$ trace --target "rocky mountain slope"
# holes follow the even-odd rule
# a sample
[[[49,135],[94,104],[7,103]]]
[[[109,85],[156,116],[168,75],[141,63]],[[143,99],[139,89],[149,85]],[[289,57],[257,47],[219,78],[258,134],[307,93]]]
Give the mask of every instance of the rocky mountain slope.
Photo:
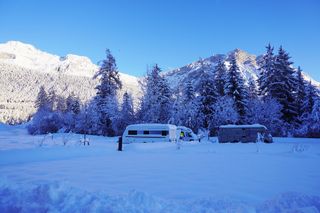
[[[98,69],[98,66],[92,63],[89,58],[75,55],[69,55],[61,57],[43,52],[30,45],[15,41],[11,41],[0,45],[0,122],[11,122],[13,123],[27,120],[36,110],[34,107],[34,102],[37,96],[40,86],[44,86],[46,90],[54,89],[58,95],[66,97],[73,91],[80,99],[83,102],[89,101],[95,94],[95,87],[99,81],[92,78],[95,73]],[[140,90],[138,78],[120,72],[120,77],[123,82],[123,87],[119,95],[120,99],[125,91],[131,92],[134,97],[140,97]]]
[[[54,89],[58,95],[66,97],[73,91],[83,102],[89,101],[95,94],[95,87],[99,81],[92,78],[95,73],[98,69],[97,65],[93,64],[89,58],[70,54],[66,56],[62,57],[50,54],[37,49],[31,45],[22,43],[17,41],[10,41],[0,45],[0,122],[9,122],[13,123],[27,120],[36,110],[34,107],[34,102],[38,93],[40,86],[44,86],[46,90]],[[230,65],[229,60],[231,55],[235,54],[240,70],[246,82],[257,79],[258,72],[258,62],[260,57],[250,54],[239,49],[235,49],[227,54],[217,54],[197,61],[177,69],[172,70],[163,73],[174,91],[179,90],[185,82],[189,79],[193,82],[194,86],[198,87],[200,76],[205,72],[214,72],[214,68],[219,58],[223,59],[227,67]],[[123,88],[118,96],[120,100],[123,94],[126,90],[134,96],[136,106],[138,103],[138,99],[141,95],[141,89],[139,83],[139,78],[125,74],[120,73],[120,77],[123,83]],[[313,80],[306,74],[304,74],[306,79],[316,85],[320,88],[320,83]]]
[[[257,80],[259,72],[259,67],[258,63],[262,56],[256,56],[239,49],[236,49],[226,54],[216,54],[207,58],[196,61],[180,68],[169,71],[164,74],[167,78],[171,85],[175,90],[179,90],[189,78],[193,84],[196,89],[198,86],[201,75],[205,72],[210,73],[214,73],[216,65],[219,59],[223,60],[227,68],[229,68],[231,56],[235,55],[238,66],[239,66],[240,72],[244,79],[246,84],[248,84],[248,81]],[[320,88],[320,83],[314,80],[308,75],[305,73],[303,73],[305,79],[312,82],[312,84]]]

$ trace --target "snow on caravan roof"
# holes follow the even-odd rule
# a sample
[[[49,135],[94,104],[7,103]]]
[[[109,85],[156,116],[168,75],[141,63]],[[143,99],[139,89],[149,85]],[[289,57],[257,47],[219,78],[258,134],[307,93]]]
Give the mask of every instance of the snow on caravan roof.
[[[147,123],[143,124],[135,124],[127,126],[127,129],[141,130],[152,129],[157,129],[155,130],[164,129],[176,129],[176,126],[175,125],[167,124],[151,123]]]
[[[253,124],[251,125],[222,125],[218,128],[262,128],[267,129],[264,125],[258,124]]]

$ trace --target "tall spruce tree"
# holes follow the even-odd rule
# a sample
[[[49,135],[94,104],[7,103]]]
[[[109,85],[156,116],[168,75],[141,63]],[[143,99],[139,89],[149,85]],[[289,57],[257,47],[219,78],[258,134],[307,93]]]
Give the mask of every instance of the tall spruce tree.
[[[191,81],[189,80],[188,79],[183,89],[182,99],[183,99],[182,103],[180,103],[180,109],[178,113],[180,115],[181,123],[181,124],[190,128],[194,131],[196,131],[199,127],[199,122],[198,113],[199,115],[198,108],[199,108],[198,103],[196,100],[195,91]]]
[[[214,109],[214,113],[212,119],[212,123],[216,126],[218,126],[228,124],[234,124],[238,122],[239,120],[239,115],[235,108],[235,104],[233,98],[230,98],[232,97],[225,95],[227,96],[219,96],[217,100],[213,107]]]
[[[210,74],[205,72],[201,77],[200,83],[199,96],[197,97],[199,104],[199,116],[202,121],[202,127],[206,129],[214,128],[209,124],[211,124],[212,118],[214,111],[213,106],[217,99],[218,95],[214,82],[214,76]]]
[[[302,71],[300,67],[300,65],[297,70],[297,78],[296,97],[296,101],[298,116],[298,121],[301,125],[302,120],[302,116],[304,113],[304,107],[303,107],[306,96],[306,83],[302,75]]]
[[[275,67],[274,78],[268,80],[271,96],[274,98],[282,105],[282,112],[283,114],[282,119],[290,125],[294,124],[297,121],[298,111],[296,103],[295,96],[296,91],[297,81],[294,75],[294,70],[291,65],[293,64],[290,60],[289,54],[280,46],[278,54],[275,60]]]
[[[259,95],[260,95],[264,98],[268,97],[266,96],[271,96],[270,91],[271,87],[269,83],[274,81],[275,69],[275,57],[273,53],[274,48],[269,43],[267,47],[266,45],[267,52],[263,55],[262,59],[259,64],[260,66],[259,71],[260,71],[258,79],[259,91]]]
[[[258,89],[256,83],[256,81],[254,79],[250,78],[249,77],[248,84],[248,97],[250,101],[253,100],[258,99],[258,92],[259,94]]]
[[[122,88],[122,85],[117,68],[115,59],[108,48],[106,51],[106,59],[102,61],[100,68],[94,78],[99,78],[100,84],[96,87],[97,91],[95,99],[96,104],[99,118],[98,120],[99,130],[100,134],[107,136],[112,136],[116,133],[113,128],[113,121],[118,110],[118,104],[116,95],[118,90]]]
[[[141,106],[139,112],[139,119],[143,122],[166,123],[168,122],[171,116],[170,114],[171,110],[172,103],[171,96],[171,91],[169,86],[165,78],[160,75],[161,69],[157,64],[152,68],[151,72],[148,72],[146,77],[142,84],[144,94],[141,100]]]
[[[79,114],[80,112],[80,101],[78,97],[77,98],[73,92],[67,97],[66,102],[66,108],[67,112],[70,112],[74,114]]]
[[[310,117],[309,134],[309,136],[314,137],[320,138],[320,98],[317,96],[316,95],[314,102],[314,103]]]
[[[306,94],[303,104],[303,111],[305,115],[311,114],[311,113],[313,109],[314,104],[316,96],[317,96],[315,87],[312,85],[311,81],[307,83],[305,90]]]
[[[159,93],[158,100],[160,105],[159,114],[159,122],[162,123],[167,123],[169,120],[171,116],[172,104],[172,93],[167,81],[164,77],[161,77],[158,87],[159,89]]]
[[[126,91],[123,95],[122,103],[121,108],[117,122],[117,128],[118,134],[122,134],[126,127],[127,126],[134,123],[135,121],[135,116],[133,102],[132,96]]]
[[[237,111],[239,115],[239,124],[241,124],[245,123],[246,117],[248,94],[246,86],[244,85],[244,81],[240,73],[239,68],[237,64],[235,55],[233,55],[230,62],[231,64],[228,74],[228,81],[225,88],[226,88],[226,95],[227,95],[233,98],[235,106],[235,108]]]
[[[49,107],[48,102],[49,100],[48,95],[44,88],[44,86],[41,86],[39,91],[35,102],[35,106],[38,110],[38,111],[46,109],[46,111]]]
[[[190,79],[188,80],[187,80],[185,85],[183,89],[183,102],[185,103],[189,102],[195,98],[195,93],[194,88]]]
[[[226,68],[224,62],[222,58],[219,58],[219,59],[215,68],[214,80],[214,84],[216,88],[218,96],[224,96],[225,94],[225,90],[224,90],[226,82],[226,72],[227,74]]]

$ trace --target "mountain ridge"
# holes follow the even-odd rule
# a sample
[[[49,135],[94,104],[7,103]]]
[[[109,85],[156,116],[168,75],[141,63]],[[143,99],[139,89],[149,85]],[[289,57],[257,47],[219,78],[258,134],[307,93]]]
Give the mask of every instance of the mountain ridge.
[[[43,85],[47,91],[54,89],[58,95],[66,97],[72,92],[78,96],[82,102],[87,102],[96,94],[95,87],[98,83],[98,80],[93,78],[99,67],[91,61],[88,57],[71,54],[64,56],[60,56],[42,51],[29,44],[27,44],[17,41],[11,41],[4,43],[0,43],[0,122],[21,122],[29,119],[32,114],[37,110],[34,107],[34,102],[40,87]],[[227,67],[231,64],[229,62],[231,54],[235,54],[238,65],[246,83],[251,79],[256,80],[259,72],[258,67],[258,63],[260,56],[256,56],[240,49],[235,49],[225,54],[215,54],[206,58],[197,60],[182,67],[163,72],[162,74],[168,80],[169,84],[175,92],[180,89],[189,78],[193,82],[194,86],[198,87],[200,76],[205,72],[214,72],[214,67],[219,59],[223,59]],[[120,72],[120,78],[123,82],[123,88],[119,94],[120,101],[122,96],[125,91],[129,91],[133,96],[136,108],[142,93],[139,82],[143,77],[137,77]],[[320,88],[320,83],[314,80],[306,74],[303,74],[306,80],[312,80],[313,84]]]

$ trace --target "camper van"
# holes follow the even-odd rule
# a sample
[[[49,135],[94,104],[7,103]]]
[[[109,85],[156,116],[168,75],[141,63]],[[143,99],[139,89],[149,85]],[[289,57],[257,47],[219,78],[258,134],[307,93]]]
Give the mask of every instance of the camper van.
[[[127,126],[123,134],[123,143],[132,143],[136,142],[140,143],[155,142],[176,142],[177,138],[177,128],[175,125],[165,124],[156,124],[152,123],[150,124],[136,124]]]
[[[186,141],[199,141],[199,137],[195,134],[193,132],[191,129],[184,126],[178,126],[177,128],[177,132],[179,140]]]
[[[219,143],[234,142],[253,142],[262,141],[266,143],[272,143],[272,137],[265,126],[258,124],[254,124],[252,125],[223,125],[219,127],[218,136]]]

